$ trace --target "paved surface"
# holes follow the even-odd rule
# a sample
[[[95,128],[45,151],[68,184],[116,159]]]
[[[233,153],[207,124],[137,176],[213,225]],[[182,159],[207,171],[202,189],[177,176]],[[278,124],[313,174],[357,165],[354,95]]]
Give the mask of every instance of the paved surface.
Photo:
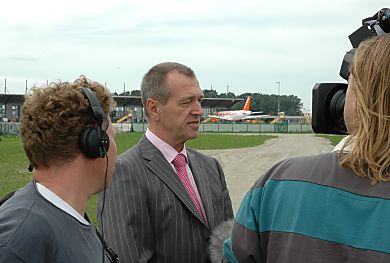
[[[260,177],[266,171],[279,161],[290,157],[311,155],[330,152],[333,148],[328,139],[320,137],[316,137],[312,134],[280,134],[277,138],[268,140],[262,145],[254,147],[224,150],[202,150],[201,152],[214,157],[218,159],[225,173],[228,188],[232,199],[233,207],[235,213],[238,208],[243,196],[250,188],[259,176]]]

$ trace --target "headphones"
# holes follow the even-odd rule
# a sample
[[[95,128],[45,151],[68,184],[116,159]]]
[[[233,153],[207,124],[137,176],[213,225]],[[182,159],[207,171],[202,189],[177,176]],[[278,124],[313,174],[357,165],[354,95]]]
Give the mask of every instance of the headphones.
[[[89,103],[90,107],[97,122],[97,127],[88,127],[84,128],[80,136],[80,140],[79,141],[81,152],[85,154],[88,158],[104,158],[107,154],[109,147],[109,138],[106,131],[108,125],[103,126],[103,123],[107,124],[107,120],[104,118],[104,114],[100,103],[95,94],[89,88],[83,87],[82,91]]]

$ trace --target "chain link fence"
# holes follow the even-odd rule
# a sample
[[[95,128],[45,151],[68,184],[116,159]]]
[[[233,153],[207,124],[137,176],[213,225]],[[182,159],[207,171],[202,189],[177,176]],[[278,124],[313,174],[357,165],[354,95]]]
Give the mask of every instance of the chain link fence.
[[[257,124],[229,123],[202,123],[198,131],[206,133],[210,132],[219,133],[311,133],[313,132],[311,124],[287,123],[261,124]],[[130,124],[122,125],[113,123],[113,124],[117,132],[145,132],[147,128],[148,124],[146,123],[134,123],[132,128]],[[19,135],[19,128],[20,124],[13,122],[0,122],[0,135]],[[120,127],[116,126],[120,125]]]
[[[20,123],[12,122],[0,122],[0,135],[19,135],[19,133]]]
[[[313,132],[311,124],[290,123],[258,124],[228,123],[201,123],[199,130],[201,132],[212,132],[219,133],[217,132],[225,133],[229,132],[230,133],[311,133]],[[147,123],[134,123],[133,130],[136,132],[142,132],[146,131],[147,127]]]

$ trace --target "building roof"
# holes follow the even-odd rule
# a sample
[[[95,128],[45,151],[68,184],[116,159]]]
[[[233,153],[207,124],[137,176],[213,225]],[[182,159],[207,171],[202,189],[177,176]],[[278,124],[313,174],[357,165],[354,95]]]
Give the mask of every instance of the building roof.
[[[118,107],[123,106],[129,106],[142,107],[142,103],[141,98],[140,96],[113,96],[114,99]]]
[[[246,100],[239,98],[204,98],[202,103],[202,107],[207,108],[229,108],[238,102]],[[112,96],[116,102],[118,107],[125,106],[142,107],[141,96]],[[24,94],[0,94],[0,104],[8,104],[12,103],[17,104],[22,104],[24,100]]]
[[[0,94],[0,103],[5,104],[13,103],[18,104],[22,104],[24,100],[24,95],[18,94]]]

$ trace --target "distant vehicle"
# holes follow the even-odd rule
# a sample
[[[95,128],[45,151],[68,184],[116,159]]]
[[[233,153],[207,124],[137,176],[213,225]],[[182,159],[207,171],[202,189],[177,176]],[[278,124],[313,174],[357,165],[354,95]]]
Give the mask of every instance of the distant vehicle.
[[[233,121],[249,120],[254,119],[264,118],[270,116],[268,115],[259,115],[259,114],[264,112],[254,112],[250,111],[250,106],[251,96],[248,96],[246,100],[245,104],[242,110],[224,111],[218,112],[214,115],[208,115],[209,118],[222,119],[222,120]]]
[[[117,122],[114,123],[121,123],[131,118],[132,118],[132,112],[130,112],[126,114],[122,117],[115,121]]]

